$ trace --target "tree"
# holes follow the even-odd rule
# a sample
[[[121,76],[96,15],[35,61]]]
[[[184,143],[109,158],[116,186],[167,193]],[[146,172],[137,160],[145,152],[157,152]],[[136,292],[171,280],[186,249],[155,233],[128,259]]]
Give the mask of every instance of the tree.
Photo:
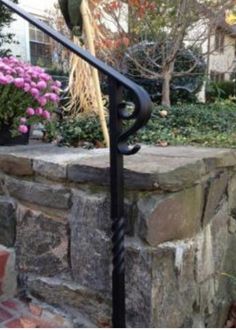
[[[199,64],[200,57],[194,56],[196,60],[192,62],[192,66],[185,66],[184,70],[176,70],[177,67],[176,62],[180,55],[184,53],[187,47],[189,52],[193,52],[197,49],[200,50],[206,43],[211,34],[215,33],[215,29],[224,16],[226,11],[232,8],[235,4],[235,0],[168,0],[164,1],[160,0],[126,0],[122,1],[98,0],[100,11],[98,15],[101,25],[103,25],[102,14],[107,13],[112,20],[113,24],[116,24],[116,31],[112,37],[104,38],[103,42],[103,46],[107,47],[107,57],[114,62],[117,68],[123,70],[124,66],[121,59],[125,52],[129,57],[141,78],[153,80],[157,80],[162,82],[162,104],[170,107],[170,88],[172,80],[194,74]],[[127,30],[122,27],[120,18],[124,9],[124,2],[128,5],[129,26]],[[135,45],[147,45],[154,42],[151,48],[145,47],[141,61],[136,58],[133,50]],[[210,50],[208,49],[202,52],[202,56],[207,56]],[[117,57],[113,55],[118,53],[118,62],[113,60]],[[117,47],[119,45],[124,47]]]
[[[137,44],[130,48],[125,56],[124,61],[125,74],[137,83],[143,86],[149,93],[153,101],[160,103],[162,96],[162,79],[158,77],[160,68],[162,64],[161,57],[159,54],[159,49],[157,41],[153,42],[142,42]],[[176,57],[174,71],[177,73],[188,72],[194,65],[194,68],[191,73],[184,75],[176,76],[172,78],[170,86],[171,102],[175,102],[183,98],[187,101],[192,101],[196,100],[196,94],[200,91],[204,81],[206,68],[206,64],[204,59],[201,55],[200,49],[190,49],[187,47],[182,46]],[[143,67],[153,74],[144,76],[140,72]],[[155,58],[155,62],[149,60],[151,58]],[[168,47],[168,42],[165,46]],[[156,67],[158,63],[159,67]]]
[[[182,77],[193,73],[198,63],[198,57],[187,70],[176,71],[176,61],[178,57],[187,46],[190,51],[197,47],[200,49],[209,37],[215,30],[220,19],[225,16],[225,11],[232,8],[235,4],[235,0],[168,0],[164,1],[158,0],[152,1],[152,10],[143,10],[142,15],[138,20],[136,14],[137,8],[130,7],[130,34],[134,40],[139,40],[139,43],[145,43],[154,42],[153,49],[157,50],[154,52],[147,47],[141,62],[136,58],[132,52],[132,48],[128,52],[129,58],[135,66],[141,77],[152,79],[160,79],[162,82],[162,104],[170,107],[170,88],[172,79]],[[207,49],[204,55],[211,50]],[[143,0],[136,0],[141,3]],[[145,59],[145,64],[144,66],[143,59]]]
[[[9,27],[12,21],[13,21],[12,14],[4,5],[0,4],[0,56],[4,56],[9,54],[10,52],[11,51],[7,48],[8,49],[4,48],[11,43],[14,42],[13,37],[14,39],[14,34],[7,32],[4,31],[4,28]],[[13,2],[17,3],[18,2],[17,0],[13,0]]]

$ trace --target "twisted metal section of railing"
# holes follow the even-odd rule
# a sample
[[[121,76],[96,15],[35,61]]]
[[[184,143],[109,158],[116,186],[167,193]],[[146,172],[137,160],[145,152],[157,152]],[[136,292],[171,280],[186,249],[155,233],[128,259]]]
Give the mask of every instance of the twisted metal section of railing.
[[[109,87],[109,109],[110,121],[109,125],[110,137],[110,175],[111,211],[112,229],[113,235],[112,239],[113,245],[113,267],[112,286],[113,316],[112,314],[113,327],[118,328],[125,327],[125,248],[124,244],[125,232],[124,203],[124,172],[123,155],[133,155],[139,151],[140,146],[136,145],[132,147],[128,147],[128,140],[141,128],[148,122],[151,114],[151,102],[149,96],[144,89],[124,76],[120,73],[75,44],[40,20],[29,14],[9,0],[0,0],[0,4],[4,5],[17,14],[44,32],[53,39],[97,69],[108,77]],[[123,93],[124,88],[129,90],[134,97],[134,108],[131,114],[126,111],[126,106]],[[132,124],[127,130],[123,131],[123,120],[132,120]]]

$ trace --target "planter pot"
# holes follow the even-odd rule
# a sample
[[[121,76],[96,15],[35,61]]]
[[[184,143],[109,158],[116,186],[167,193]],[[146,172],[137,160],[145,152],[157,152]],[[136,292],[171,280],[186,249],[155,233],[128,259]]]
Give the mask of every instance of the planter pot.
[[[20,136],[13,137],[11,136],[10,127],[9,125],[3,124],[0,129],[0,146],[6,146],[23,145],[27,145],[29,142],[30,128],[28,132],[29,133],[18,135]]]

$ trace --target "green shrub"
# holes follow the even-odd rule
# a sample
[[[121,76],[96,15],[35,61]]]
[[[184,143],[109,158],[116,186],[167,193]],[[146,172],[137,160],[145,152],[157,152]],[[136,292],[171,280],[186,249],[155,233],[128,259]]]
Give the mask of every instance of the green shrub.
[[[232,81],[221,81],[223,82],[214,83],[216,82],[211,82],[207,85],[206,92],[206,98],[208,102],[213,102],[217,100],[218,99],[228,99],[231,97],[235,97],[236,95],[236,83]]]
[[[222,147],[236,147],[236,111],[235,104],[229,101],[224,101],[206,105],[198,104],[188,104],[173,106],[168,112],[167,117],[162,117],[160,113],[164,108],[160,106],[154,106],[153,112],[150,120],[146,126],[138,132],[136,136],[131,139],[130,143],[136,143],[136,142],[156,145],[162,143],[174,145],[183,144],[187,144]],[[48,130],[48,135],[52,140],[57,135],[61,136],[60,140],[62,144],[76,146],[83,144],[84,142],[89,143],[89,146],[96,146],[98,141],[102,142],[102,135],[99,124],[99,118],[82,116],[75,120],[64,121],[61,124],[57,124],[56,128]],[[132,123],[129,122],[124,124],[127,126]]]
[[[236,112],[235,105],[231,102],[219,102],[212,104],[205,105],[197,104],[186,104],[172,107],[167,116],[163,118],[160,116],[160,112],[163,108],[159,106],[155,107],[151,119],[145,128],[142,129],[137,135],[136,140],[150,144],[157,144],[163,141],[165,141],[170,144],[196,144],[212,146],[221,146],[228,147],[232,146],[236,147]]]
[[[81,145],[81,146],[85,144],[90,147],[95,146],[98,142],[102,142],[103,136],[100,127],[99,119],[95,116],[90,116],[82,115],[75,119],[71,119],[64,117],[63,121],[59,122],[51,122],[46,128],[46,132],[47,140],[51,141],[57,139],[58,143],[63,145],[72,146],[76,147]]]

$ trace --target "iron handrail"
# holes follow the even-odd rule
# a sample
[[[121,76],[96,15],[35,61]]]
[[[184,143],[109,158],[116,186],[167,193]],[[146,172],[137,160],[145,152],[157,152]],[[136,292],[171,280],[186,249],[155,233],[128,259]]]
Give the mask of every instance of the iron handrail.
[[[81,58],[104,74],[109,77],[109,109],[110,121],[109,125],[110,143],[110,173],[111,215],[113,236],[112,240],[113,244],[113,264],[112,287],[112,315],[113,327],[118,328],[126,327],[125,306],[125,267],[124,260],[125,248],[124,244],[125,232],[124,205],[124,176],[123,171],[124,167],[123,160],[123,155],[132,155],[138,152],[140,148],[137,144],[130,149],[127,143],[128,139],[147,123],[151,114],[151,101],[149,96],[144,89],[102,61],[98,59],[85,50],[77,46],[67,38],[43,22],[27,12],[9,0],[0,0],[0,2],[9,9],[23,18],[69,50]],[[126,110],[126,104],[123,100],[123,91],[124,87],[133,93],[135,106],[133,111],[130,115]],[[123,120],[132,120],[132,125],[127,130],[123,131]]]

